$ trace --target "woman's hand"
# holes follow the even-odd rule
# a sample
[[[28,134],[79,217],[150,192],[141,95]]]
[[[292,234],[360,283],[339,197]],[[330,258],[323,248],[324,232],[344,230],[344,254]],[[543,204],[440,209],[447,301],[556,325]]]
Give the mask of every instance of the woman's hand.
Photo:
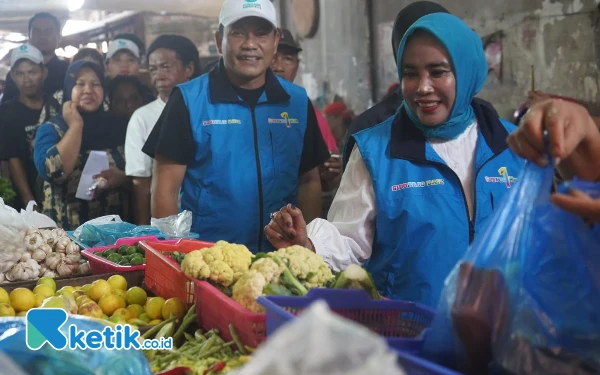
[[[600,199],[594,199],[586,194],[578,190],[570,189],[568,194],[554,194],[551,198],[552,202],[566,211],[579,216],[590,222],[600,223]]]
[[[100,174],[93,176],[94,180],[101,178],[104,178],[106,181],[105,185],[102,188],[98,187],[97,190],[108,190],[113,189],[124,186],[129,182],[129,178],[126,176],[125,172],[116,168],[110,168],[103,171]]]
[[[341,172],[342,174],[342,159],[338,156],[333,156],[328,160],[326,161],[320,169],[320,174],[322,185],[323,191],[331,191],[338,187],[339,187]]]
[[[298,245],[305,247],[314,251],[312,244],[308,237],[306,227],[306,223],[303,217],[301,210],[290,204],[271,214],[271,222],[264,228],[265,234],[270,243],[277,249]]]
[[[527,95],[527,104],[530,108],[534,105],[549,99],[551,99],[551,96],[541,91],[529,91]]]
[[[83,127],[83,120],[77,108],[77,104],[72,101],[68,101],[63,104],[63,112],[62,110],[63,117],[66,123],[69,128],[76,127]]]

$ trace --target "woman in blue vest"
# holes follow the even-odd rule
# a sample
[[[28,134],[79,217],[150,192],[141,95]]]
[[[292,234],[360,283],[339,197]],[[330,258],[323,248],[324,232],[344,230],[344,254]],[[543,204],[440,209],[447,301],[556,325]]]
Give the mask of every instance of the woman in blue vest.
[[[357,144],[353,150],[327,221],[318,219],[306,226],[300,210],[290,205],[273,214],[265,233],[273,245],[278,248],[295,244],[304,245],[322,255],[327,263],[336,270],[343,269],[350,264],[363,264],[372,274],[379,291],[387,297],[419,302],[432,306],[436,305],[445,279],[502,199],[516,181],[522,162],[507,146],[506,137],[517,127],[499,118],[492,109],[472,100],[483,87],[487,76],[487,65],[480,37],[458,18],[450,14],[436,13],[422,17],[407,30],[398,50],[398,70],[404,100],[396,115],[374,127],[355,134]]]

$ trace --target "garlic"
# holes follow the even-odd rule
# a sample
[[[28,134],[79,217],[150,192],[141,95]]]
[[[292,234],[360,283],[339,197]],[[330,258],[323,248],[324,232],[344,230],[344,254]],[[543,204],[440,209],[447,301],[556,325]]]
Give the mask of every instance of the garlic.
[[[75,272],[80,275],[85,275],[90,273],[90,269],[89,262],[86,261],[86,262],[80,264]]]
[[[79,246],[76,243],[72,242],[70,242],[67,246],[65,250],[66,255],[67,254],[71,254],[78,253],[80,252]]]
[[[49,245],[45,244],[41,246],[37,249],[41,250],[47,255],[53,252],[51,247]]]
[[[39,277],[42,277],[44,273],[48,270],[48,268],[46,264],[41,264],[40,267],[39,273]]]
[[[68,237],[64,237],[64,236],[60,238],[59,239],[56,243],[54,249],[57,252],[61,253],[65,253],[66,251],[67,246],[71,243],[71,241]]]
[[[40,230],[37,228],[30,228],[25,232],[25,236],[35,234],[41,234]]]
[[[54,247],[54,243],[55,244],[57,239],[56,239],[52,230],[44,230],[46,231],[42,231],[42,235],[43,239],[47,245],[48,244],[50,247]]]
[[[20,259],[20,262],[26,262],[26,261],[31,259],[32,257],[32,253],[28,251],[27,251],[23,253]]]
[[[0,283],[3,283],[5,280],[5,275],[4,273],[0,273]]]
[[[79,252],[76,253],[68,254],[65,256],[66,261],[71,264],[79,264],[81,257]]]
[[[21,252],[15,251],[12,255],[12,259],[11,259],[13,263],[16,263],[20,261],[21,257],[24,252],[25,251]]]
[[[32,279],[38,276],[39,272],[39,265],[31,259],[28,261],[19,263],[12,267],[11,270],[6,273],[6,279],[10,281],[23,281]],[[34,265],[29,262],[33,262],[37,267],[35,268],[32,266]]]
[[[48,255],[47,254],[45,262],[48,267],[52,270],[56,270],[60,262],[61,263],[64,259],[65,255],[61,253],[52,253]]]
[[[24,240],[25,245],[27,249],[27,250],[31,250],[35,249],[39,247],[43,244],[45,243],[44,239],[41,234],[39,232],[35,233],[32,233],[27,235]]]
[[[72,274],[77,268],[77,264],[71,264],[64,260],[57,266],[56,271],[60,276],[68,276]]]
[[[42,248],[38,248],[31,253],[31,258],[35,260],[35,261],[39,263],[43,261],[46,258],[47,254]]]
[[[11,268],[15,265],[15,262],[11,261],[5,261],[7,262],[0,263],[0,272],[3,273],[7,272]]]
[[[61,228],[58,228],[54,230],[56,234],[57,238],[66,237],[67,237],[67,234],[65,230]]]
[[[45,271],[42,276],[44,277],[57,278],[58,276],[58,274],[56,272],[49,269]]]

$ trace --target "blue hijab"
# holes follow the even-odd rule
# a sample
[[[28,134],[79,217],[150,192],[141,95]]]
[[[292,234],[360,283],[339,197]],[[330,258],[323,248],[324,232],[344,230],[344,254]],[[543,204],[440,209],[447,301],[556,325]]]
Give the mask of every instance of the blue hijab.
[[[83,153],[87,150],[99,150],[115,148],[124,144],[127,122],[105,111],[102,103],[97,110],[91,113],[79,111],[84,123],[81,149]],[[101,66],[89,61],[79,60],[70,65],[66,72],[63,89],[63,102],[71,100],[72,90],[76,84],[78,75],[83,68],[89,68],[94,71],[102,83],[104,89],[104,72]],[[62,112],[49,121],[61,126],[65,131],[68,127],[65,122]]]
[[[456,90],[455,101],[449,117],[446,122],[434,127],[427,126],[422,123],[404,99],[401,108],[405,109],[408,115],[414,124],[423,134],[427,138],[435,138],[447,140],[454,139],[464,132],[467,127],[473,123],[475,116],[471,103],[476,94],[483,88],[487,77],[488,67],[480,37],[473,31],[459,18],[453,15],[445,13],[436,13],[423,16],[409,28],[402,40],[397,55],[399,79],[402,83],[402,59],[407,41],[416,30],[422,30],[431,34],[437,38],[445,48],[449,56],[456,82]]]

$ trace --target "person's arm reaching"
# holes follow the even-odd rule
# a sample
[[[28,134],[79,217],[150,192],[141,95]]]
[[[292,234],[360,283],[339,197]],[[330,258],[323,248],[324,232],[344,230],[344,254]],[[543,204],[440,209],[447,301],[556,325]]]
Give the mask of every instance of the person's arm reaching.
[[[11,158],[9,161],[10,169],[10,173],[12,177],[12,180],[25,206],[32,200],[35,200],[34,196],[29,185],[27,175],[21,159],[17,158]],[[36,202],[39,204],[40,202]]]
[[[282,208],[265,229],[266,236],[273,246],[277,248],[299,245],[306,247],[322,255],[326,263],[335,270],[342,270],[351,264],[362,264],[371,257],[375,231],[375,223],[376,211],[374,191],[371,178],[358,149],[354,148],[345,171],[337,194],[332,204],[328,217],[329,221],[321,219],[315,219],[307,225],[300,210],[290,205]],[[288,223],[293,224],[290,228]]]
[[[151,191],[152,177],[133,177],[132,181],[133,185],[134,201],[134,216],[137,225],[146,225],[150,224],[151,214]]]

